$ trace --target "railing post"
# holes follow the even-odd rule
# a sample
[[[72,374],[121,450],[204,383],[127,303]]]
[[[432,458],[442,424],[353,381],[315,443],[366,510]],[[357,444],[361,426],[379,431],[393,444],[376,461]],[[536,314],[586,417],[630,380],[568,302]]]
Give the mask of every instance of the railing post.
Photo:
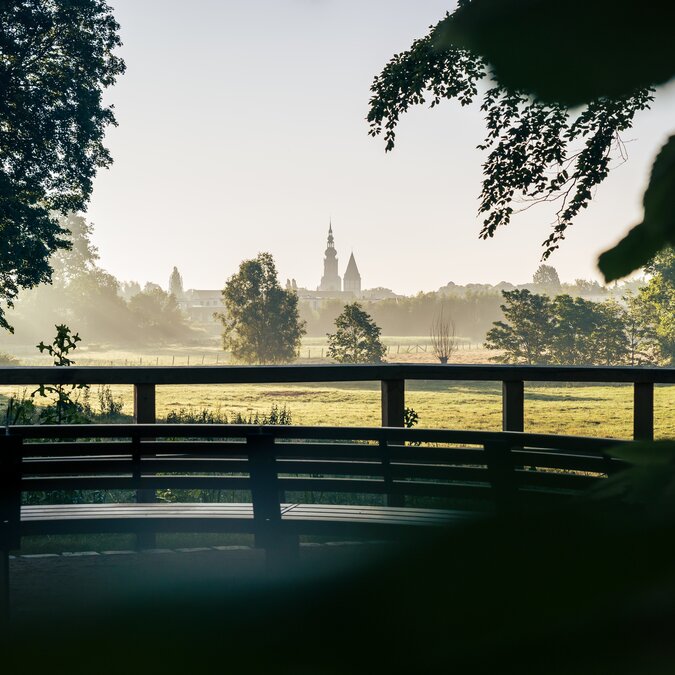
[[[155,384],[141,383],[143,384],[134,384],[134,419],[135,423],[154,424],[156,421],[156,407],[155,403],[156,397]]]
[[[634,405],[633,428],[633,438],[636,440],[653,440],[654,436],[654,384],[651,382],[634,382]]]
[[[21,479],[21,452],[22,440],[18,437],[13,437],[6,434],[0,438],[0,627],[7,623],[10,617],[10,595],[9,554],[10,550],[20,547],[20,527]]]
[[[134,384],[134,422],[140,424],[154,424],[156,421],[156,391],[154,383],[144,383],[140,384]],[[155,532],[142,532],[137,535],[137,548],[142,549],[151,549],[156,547],[156,537]],[[136,490],[136,499],[137,503],[154,503],[156,500],[155,490],[143,489]],[[140,463],[140,439],[138,439],[139,446],[137,450],[139,454],[138,460]],[[134,444],[138,440],[134,439]]]
[[[506,380],[502,382],[502,431],[515,431],[520,432],[524,431],[524,382],[521,380]]]
[[[381,418],[383,427],[403,427],[405,411],[405,380],[381,380]],[[387,441],[382,441],[380,445],[382,453],[383,470],[386,487],[386,500],[387,506],[404,506],[404,497],[393,493],[393,482]]]
[[[512,453],[510,444],[503,442],[490,442],[484,444],[484,448],[488,473],[494,494],[497,511],[501,513],[513,511],[517,506],[518,487],[514,470]]]
[[[265,549],[268,569],[273,571],[284,563],[289,558],[298,554],[298,541],[296,537],[284,537],[281,531],[281,515],[280,490],[274,446],[274,436],[270,434],[258,434],[247,437],[247,444],[250,481],[255,529],[255,546]]]
[[[381,404],[382,410],[381,417],[383,427],[404,427],[405,393],[405,381],[400,378],[395,380],[381,380]]]
[[[379,443],[381,454],[382,467],[385,486],[386,505],[390,507],[401,507],[405,506],[405,500],[404,495],[395,493],[394,488],[394,478],[392,474],[391,460],[388,440],[382,439]]]

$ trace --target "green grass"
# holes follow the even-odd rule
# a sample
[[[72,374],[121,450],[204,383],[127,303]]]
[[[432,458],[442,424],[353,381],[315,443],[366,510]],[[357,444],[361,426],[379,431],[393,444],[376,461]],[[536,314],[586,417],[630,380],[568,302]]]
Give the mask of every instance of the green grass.
[[[157,386],[157,418],[164,419],[168,413],[185,407],[218,409],[227,414],[235,413],[268,412],[273,404],[286,405],[291,411],[294,425],[376,426],[380,424],[380,396],[379,383],[319,384],[252,385],[191,385]],[[526,384],[525,431],[629,438],[632,430],[632,385],[568,385]],[[405,402],[420,414],[419,426],[462,429],[499,430],[501,423],[501,390],[499,384],[483,383],[408,382]],[[675,437],[675,386],[657,386],[655,392],[655,433],[657,438]],[[115,396],[121,395],[124,401],[124,412],[130,415],[133,409],[133,392],[131,386],[112,387]],[[17,389],[3,386],[0,390],[0,407],[3,403],[2,396]]]

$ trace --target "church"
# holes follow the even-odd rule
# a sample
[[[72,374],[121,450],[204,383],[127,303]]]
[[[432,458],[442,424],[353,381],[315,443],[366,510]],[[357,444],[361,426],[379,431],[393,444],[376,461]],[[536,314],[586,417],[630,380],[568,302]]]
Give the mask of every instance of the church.
[[[324,271],[320,284],[316,290],[320,292],[340,294],[345,293],[349,293],[356,297],[360,297],[361,293],[361,278],[353,253],[350,256],[344,275],[343,279],[339,276],[337,252],[334,245],[334,237],[332,229],[332,223],[329,223],[329,228],[324,260]]]

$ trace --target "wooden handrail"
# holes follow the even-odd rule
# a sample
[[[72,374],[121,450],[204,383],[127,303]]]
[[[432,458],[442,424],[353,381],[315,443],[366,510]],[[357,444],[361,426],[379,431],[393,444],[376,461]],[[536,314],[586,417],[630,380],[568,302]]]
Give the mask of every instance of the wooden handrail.
[[[65,368],[49,366],[0,366],[0,385],[65,384],[251,384],[272,383],[394,381],[399,380],[573,382],[621,383],[658,383],[675,384],[675,368],[612,366],[534,366],[493,364],[409,364],[341,365],[317,365],[245,366],[73,366]]]

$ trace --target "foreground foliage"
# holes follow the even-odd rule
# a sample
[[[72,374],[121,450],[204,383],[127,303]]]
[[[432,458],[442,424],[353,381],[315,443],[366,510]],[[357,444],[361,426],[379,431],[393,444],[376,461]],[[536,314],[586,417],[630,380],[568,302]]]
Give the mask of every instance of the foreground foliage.
[[[103,90],[111,86],[124,71],[124,62],[113,53],[121,43],[118,33],[119,28],[105,0],[86,0],[45,2],[41,0],[25,0],[0,5],[0,227],[3,243],[0,249],[0,300],[11,306],[21,288],[30,288],[51,278],[50,255],[56,250],[68,247],[67,232],[58,221],[58,214],[84,209],[91,195],[93,179],[98,169],[111,165],[111,157],[103,143],[105,128],[116,123],[111,107],[102,105]],[[0,328],[11,329],[0,305]]]
[[[481,109],[486,113],[487,138],[480,148],[489,153],[483,166],[485,175],[479,212],[486,215],[480,237],[492,237],[498,227],[508,224],[520,201],[558,203],[553,230],[544,243],[544,259],[558,247],[572,221],[590,202],[593,189],[607,177],[613,155],[626,158],[620,134],[631,126],[635,114],[649,106],[655,85],[667,82],[675,73],[675,63],[670,46],[675,12],[672,3],[661,3],[658,8],[626,0],[575,0],[561,12],[558,4],[547,0],[461,0],[456,11],[439,22],[425,38],[415,41],[409,51],[395,56],[374,81],[368,117],[371,136],[384,132],[388,150],[393,149],[398,119],[412,106],[430,100],[432,108],[443,99],[454,99],[467,106],[478,96],[478,83],[489,76],[497,81],[484,94]],[[650,183],[644,197],[645,217],[619,244],[599,258],[599,266],[608,281],[619,278],[646,264],[660,250],[675,243],[675,221],[673,203],[675,191],[675,135],[663,147],[654,164]],[[623,33],[626,25],[631,25],[631,50],[615,37]],[[572,50],[553,46],[575,44]]]

